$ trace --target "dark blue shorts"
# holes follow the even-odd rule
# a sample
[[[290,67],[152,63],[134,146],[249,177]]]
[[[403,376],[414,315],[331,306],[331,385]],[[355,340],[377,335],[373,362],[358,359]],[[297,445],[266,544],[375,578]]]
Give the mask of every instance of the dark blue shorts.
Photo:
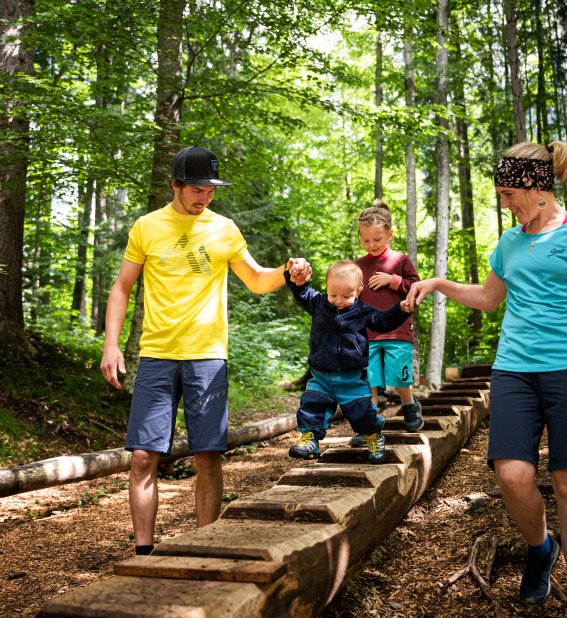
[[[139,449],[170,454],[178,406],[183,395],[185,420],[187,428],[190,453],[199,452],[226,451],[228,432],[228,389],[227,364],[225,360],[195,360],[181,361],[150,358],[141,358],[135,383],[128,425],[125,449],[130,450]]]
[[[545,427],[547,425],[549,453],[549,471],[567,469],[567,370],[554,371],[550,372],[526,373],[493,370],[490,388],[490,406],[488,463],[492,468],[494,459],[508,459],[530,461],[537,469],[539,458],[539,445]]]

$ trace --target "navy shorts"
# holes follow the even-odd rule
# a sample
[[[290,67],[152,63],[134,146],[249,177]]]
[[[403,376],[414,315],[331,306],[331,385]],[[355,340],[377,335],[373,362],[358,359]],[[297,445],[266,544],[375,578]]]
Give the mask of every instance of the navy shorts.
[[[493,370],[490,388],[490,405],[488,463],[492,468],[494,459],[508,459],[528,461],[537,469],[539,458],[539,444],[546,425],[548,433],[549,461],[548,471],[567,469],[567,370],[527,373]]]
[[[182,361],[158,359],[145,357],[140,359],[130,411],[125,448],[130,451],[137,449],[158,452],[165,455],[170,454],[179,402],[183,396],[185,418],[190,453],[199,452],[226,451],[228,432],[228,381],[226,360],[194,360]]]

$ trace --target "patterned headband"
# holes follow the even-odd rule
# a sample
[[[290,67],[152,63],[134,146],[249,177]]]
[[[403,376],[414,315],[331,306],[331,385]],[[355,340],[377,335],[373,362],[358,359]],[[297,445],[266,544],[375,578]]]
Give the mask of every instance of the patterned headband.
[[[494,177],[494,184],[501,187],[531,189],[536,189],[544,191],[552,191],[554,184],[553,164],[552,160],[547,161],[536,159],[509,157],[502,157],[499,161]]]

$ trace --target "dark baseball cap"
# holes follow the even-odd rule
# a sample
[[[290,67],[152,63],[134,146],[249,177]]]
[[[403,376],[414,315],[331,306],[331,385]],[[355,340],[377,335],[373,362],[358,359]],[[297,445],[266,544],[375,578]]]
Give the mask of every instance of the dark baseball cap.
[[[207,149],[201,147],[191,146],[181,150],[174,156],[172,166],[172,178],[186,184],[198,186],[215,186],[230,185],[231,183],[227,181],[219,179],[219,168],[217,155],[213,152]]]

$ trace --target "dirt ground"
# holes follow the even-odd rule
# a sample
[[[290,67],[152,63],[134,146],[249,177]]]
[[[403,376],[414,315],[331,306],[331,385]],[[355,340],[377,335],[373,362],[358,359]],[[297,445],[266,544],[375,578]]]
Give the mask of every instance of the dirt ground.
[[[502,617],[515,616],[565,618],[567,607],[554,592],[543,608],[526,608],[517,598],[524,548],[506,514],[496,488],[493,474],[485,464],[487,433],[483,426],[400,524],[373,553],[370,560],[347,584],[322,614],[323,618],[370,617],[495,617],[495,609],[467,574],[440,596],[442,582],[465,565],[475,538],[484,532],[487,539],[481,546],[479,568],[482,574],[489,541],[495,534],[499,542],[491,590],[500,605]],[[89,584],[112,575],[113,563],[133,555],[126,474],[118,474],[106,478],[37,491],[0,499],[0,617],[34,616],[47,600],[72,588]],[[299,464],[287,456],[287,450],[295,438],[292,433],[263,444],[240,448],[228,455],[225,464],[225,498],[229,500],[269,488],[287,470]],[[156,533],[162,540],[195,528],[194,498],[194,477],[184,478],[164,478],[159,481],[160,503]],[[549,530],[557,531],[556,511],[547,473],[542,471],[540,482],[548,506]],[[562,556],[554,571],[557,580],[567,587],[567,570]],[[329,437],[350,435],[348,424],[340,421],[330,429]]]

